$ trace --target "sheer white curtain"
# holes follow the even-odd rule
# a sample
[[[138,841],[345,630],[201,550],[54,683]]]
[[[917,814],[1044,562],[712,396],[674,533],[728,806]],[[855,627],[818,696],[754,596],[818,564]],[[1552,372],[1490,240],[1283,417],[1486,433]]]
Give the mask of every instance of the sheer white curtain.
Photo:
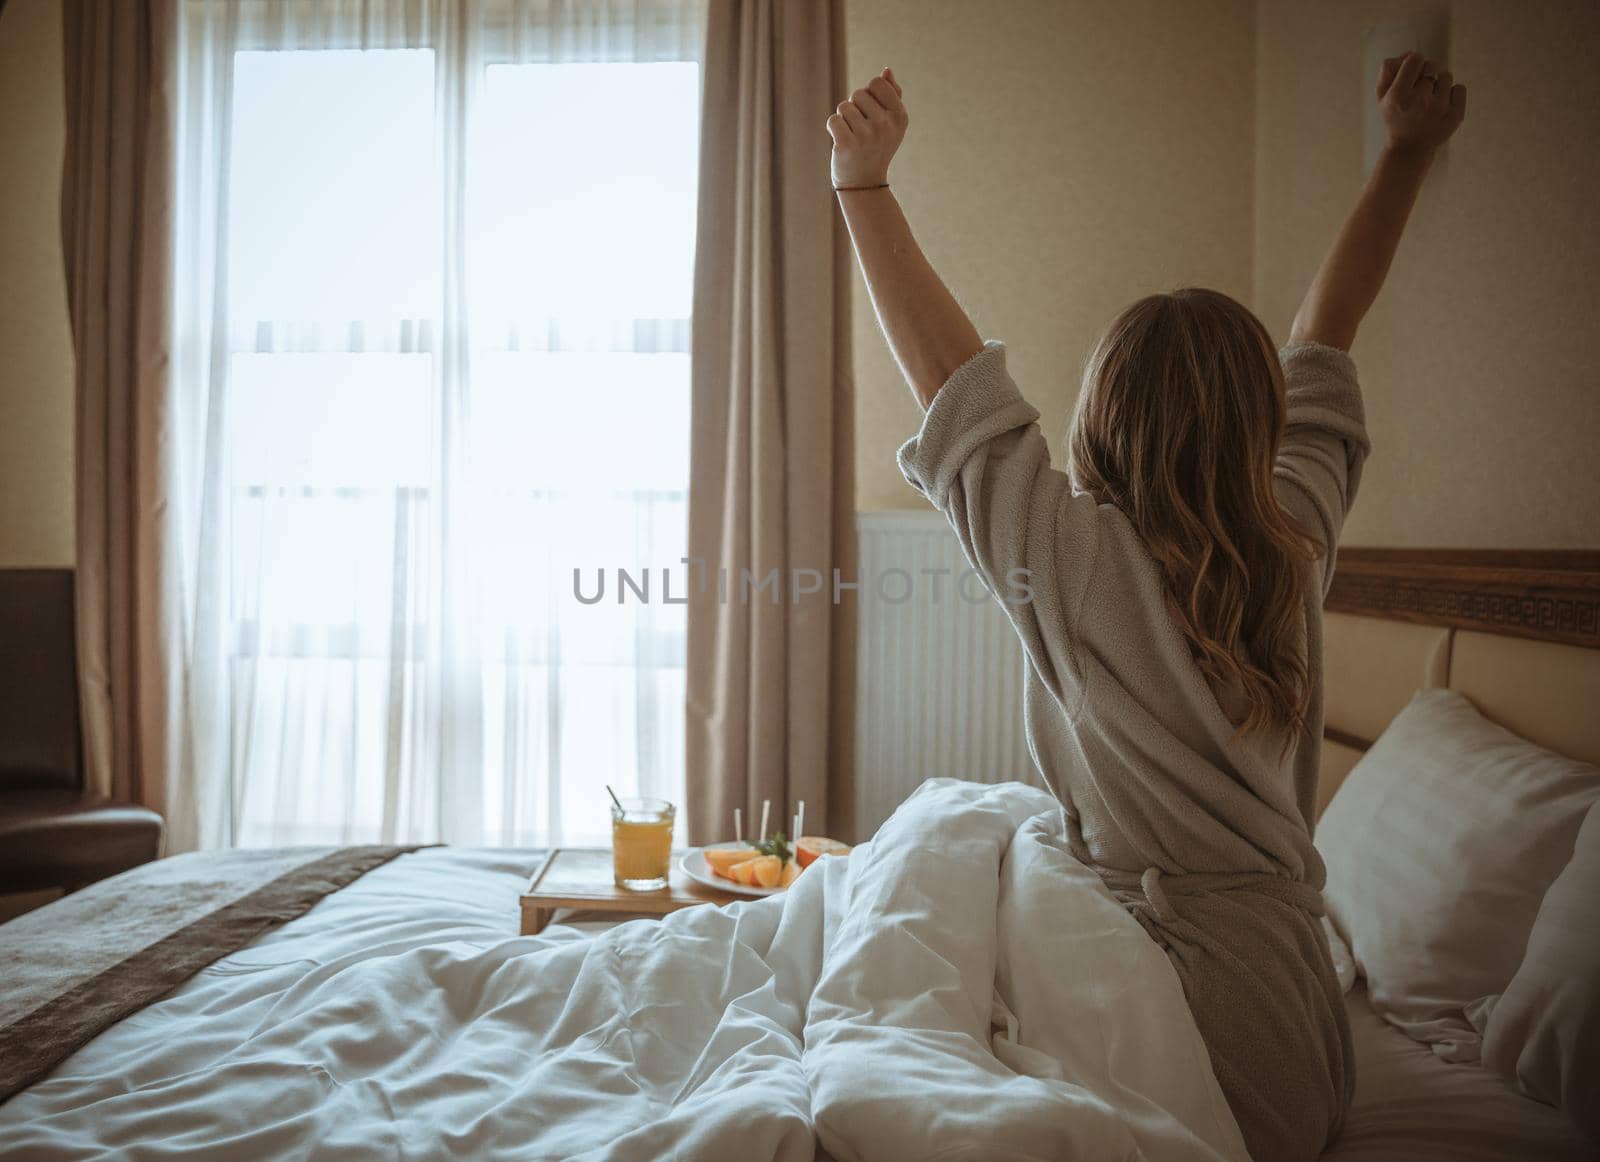
[[[681,800],[683,785],[684,607],[662,601],[661,569],[671,566],[682,594],[688,469],[688,324],[694,243],[703,0],[185,0],[180,44],[174,396],[185,647],[174,848],[329,842],[430,841],[531,844],[598,841],[609,829],[603,785]],[[616,569],[652,571],[651,600],[617,600]],[[574,569],[591,596],[604,569],[607,599],[590,605],[574,598]]]

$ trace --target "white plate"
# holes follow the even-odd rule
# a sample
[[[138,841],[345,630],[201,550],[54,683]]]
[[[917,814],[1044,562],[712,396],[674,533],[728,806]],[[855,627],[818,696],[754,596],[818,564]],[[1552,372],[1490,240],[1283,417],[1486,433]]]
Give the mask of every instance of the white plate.
[[[755,886],[746,886],[716,875],[706,861],[702,852],[707,848],[696,848],[687,852],[680,858],[679,865],[682,871],[693,880],[717,890],[755,897],[767,896],[785,890],[780,886],[770,888]],[[734,841],[708,845],[710,849],[732,849],[748,846]]]

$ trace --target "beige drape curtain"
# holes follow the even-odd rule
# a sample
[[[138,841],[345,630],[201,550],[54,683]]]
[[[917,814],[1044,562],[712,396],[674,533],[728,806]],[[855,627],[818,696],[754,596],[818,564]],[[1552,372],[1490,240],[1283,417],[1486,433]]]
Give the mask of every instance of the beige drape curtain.
[[[807,804],[807,829],[853,839],[852,725],[855,591],[843,588],[834,601],[834,569],[843,584],[855,582],[849,242],[830,187],[827,118],[845,93],[843,0],[710,0],[705,57],[697,244],[692,333],[692,455],[689,530],[691,561],[687,666],[687,794],[691,843],[728,837],[735,806],[753,821],[767,798],[783,831],[797,800]]]
[[[166,786],[168,720],[174,706],[165,659],[171,632],[162,585],[170,583],[162,561],[168,542],[164,529],[168,407],[172,202],[173,0],[63,0],[67,144],[60,211],[76,369],[77,618],[86,764],[90,790],[147,804],[168,816],[169,836],[183,834]]]

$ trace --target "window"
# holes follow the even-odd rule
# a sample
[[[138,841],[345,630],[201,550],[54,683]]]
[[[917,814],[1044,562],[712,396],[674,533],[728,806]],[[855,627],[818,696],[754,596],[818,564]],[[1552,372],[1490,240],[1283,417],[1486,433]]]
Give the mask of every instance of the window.
[[[218,605],[220,753],[225,842],[248,846],[297,842],[443,841],[526,845],[603,841],[609,827],[604,786],[683,801],[684,611],[660,600],[583,604],[573,597],[573,573],[675,563],[686,555],[689,388],[688,346],[698,156],[699,67],[694,59],[593,59],[518,56],[508,30],[480,29],[465,51],[438,53],[424,42],[355,47],[325,28],[265,24],[192,36],[185,158],[179,274],[192,279],[193,345],[210,351],[208,409],[196,429]],[[225,83],[199,59],[220,41],[227,50]]]

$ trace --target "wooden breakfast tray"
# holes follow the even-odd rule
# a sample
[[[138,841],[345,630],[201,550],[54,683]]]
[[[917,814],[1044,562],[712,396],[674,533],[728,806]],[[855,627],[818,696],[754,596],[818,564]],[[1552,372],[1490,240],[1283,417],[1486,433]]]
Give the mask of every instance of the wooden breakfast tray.
[[[688,906],[707,903],[722,904],[751,897],[711,889],[687,877],[677,865],[681,852],[673,851],[668,888],[642,893],[618,887],[614,884],[612,854],[609,848],[553,848],[536,869],[520,899],[522,935],[540,933],[560,908],[657,916]]]

